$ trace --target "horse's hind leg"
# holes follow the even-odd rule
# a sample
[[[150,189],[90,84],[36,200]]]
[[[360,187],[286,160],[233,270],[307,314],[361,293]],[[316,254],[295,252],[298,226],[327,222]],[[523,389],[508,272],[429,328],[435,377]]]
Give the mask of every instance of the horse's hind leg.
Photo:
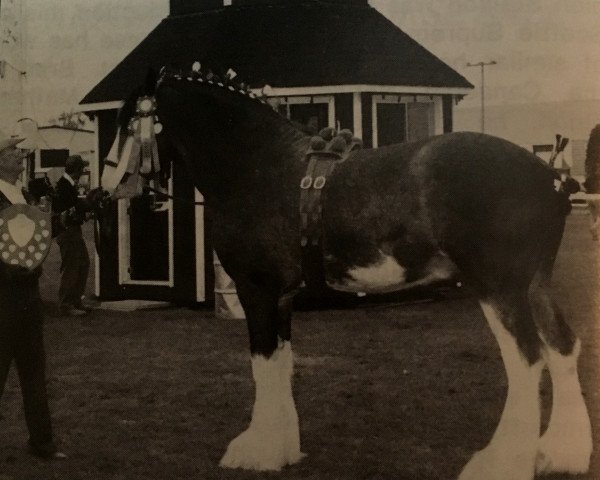
[[[481,301],[482,308],[490,327],[498,342],[508,378],[508,392],[504,410],[497,428],[488,446],[473,456],[460,475],[459,480],[533,480],[540,427],[539,384],[544,362],[540,355],[540,343],[527,300],[527,293],[485,299]]]
[[[298,417],[292,392],[293,358],[290,337],[291,298],[278,301],[278,297],[252,285],[239,282],[236,286],[246,314],[250,336],[252,372],[255,384],[255,401],[249,427],[229,444],[228,448],[220,463],[224,467],[257,470],[279,470],[285,465],[297,463],[301,458]]]
[[[551,376],[553,389],[553,403],[551,416],[548,427],[540,439],[536,464],[537,473],[564,472],[574,474],[588,472],[592,447],[592,441],[590,420],[582,394],[577,371],[577,361],[580,351],[580,343],[564,320],[560,311],[553,303],[550,297],[549,277],[541,281],[530,290],[530,300],[543,343],[543,353]]]

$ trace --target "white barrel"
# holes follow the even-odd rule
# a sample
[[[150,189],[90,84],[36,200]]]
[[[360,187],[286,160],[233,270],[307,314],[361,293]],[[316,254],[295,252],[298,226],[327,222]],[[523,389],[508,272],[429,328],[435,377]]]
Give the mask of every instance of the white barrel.
[[[215,280],[214,292],[215,296],[215,314],[217,318],[228,319],[245,319],[245,314],[238,298],[234,281],[229,277],[223,268],[215,252],[213,251]]]

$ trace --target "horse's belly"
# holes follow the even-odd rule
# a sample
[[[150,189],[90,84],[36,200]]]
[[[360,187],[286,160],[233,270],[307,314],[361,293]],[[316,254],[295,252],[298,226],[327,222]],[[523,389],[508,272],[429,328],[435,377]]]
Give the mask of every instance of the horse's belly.
[[[344,280],[328,281],[330,287],[341,290],[372,292],[386,290],[392,286],[405,284],[406,278],[406,269],[396,261],[393,257],[386,255],[382,255],[380,261],[369,266],[348,268]]]
[[[335,279],[329,277],[327,281],[329,287],[340,291],[374,293],[388,293],[413,287],[426,285],[452,277],[456,271],[452,262],[445,256],[441,254],[433,257],[426,263],[426,267],[418,274],[409,271],[392,256],[381,253],[378,261],[366,266],[356,266],[347,268],[344,275]]]

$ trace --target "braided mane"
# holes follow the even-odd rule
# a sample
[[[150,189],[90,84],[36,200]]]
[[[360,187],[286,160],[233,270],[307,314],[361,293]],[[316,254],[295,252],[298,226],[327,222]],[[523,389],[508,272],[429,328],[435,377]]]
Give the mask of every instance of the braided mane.
[[[195,62],[188,72],[164,66],[160,71],[156,86],[157,90],[162,83],[169,81],[182,82],[192,85],[215,87],[215,91],[230,95],[229,99],[238,99],[243,102],[243,106],[246,112],[264,115],[264,121],[278,126],[276,142],[290,146],[303,141],[308,134],[300,125],[277,112],[269,103],[269,97],[273,88],[267,84],[262,87],[260,95],[250,88],[249,82],[241,80],[233,69],[229,69],[223,74],[216,74],[211,68],[203,68],[199,62]]]

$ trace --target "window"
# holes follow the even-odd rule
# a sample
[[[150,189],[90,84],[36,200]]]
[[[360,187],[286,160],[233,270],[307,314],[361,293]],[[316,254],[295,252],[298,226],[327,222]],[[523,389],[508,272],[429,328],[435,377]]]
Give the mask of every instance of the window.
[[[433,102],[414,102],[406,104],[407,108],[407,137],[408,141],[424,139],[432,135],[433,135]]]
[[[299,96],[291,97],[284,97],[274,98],[274,105],[279,113],[292,121],[302,125],[308,134],[316,134],[323,128],[335,125],[335,105],[333,96]]]
[[[69,155],[69,149],[42,149],[40,152],[40,168],[47,168],[64,167],[67,159]]]
[[[384,95],[374,95],[372,100],[373,114],[372,120],[373,124],[373,148],[427,138],[435,133],[435,101],[428,96]]]
[[[407,113],[406,104],[402,103],[382,103],[377,106],[377,123],[378,129],[377,133],[378,141],[378,146],[382,146],[405,142],[407,138]]]

